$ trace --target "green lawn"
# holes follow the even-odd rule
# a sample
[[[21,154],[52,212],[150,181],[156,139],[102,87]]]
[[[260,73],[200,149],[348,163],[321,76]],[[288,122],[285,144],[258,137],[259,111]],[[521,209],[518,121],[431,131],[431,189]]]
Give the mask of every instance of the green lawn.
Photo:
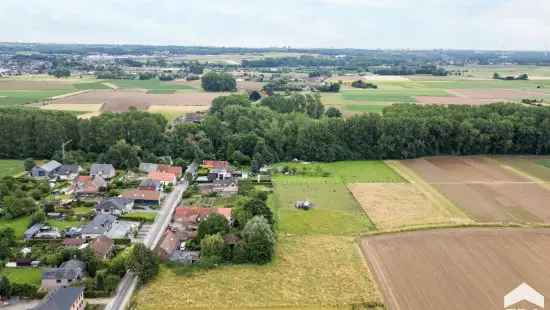
[[[143,219],[148,222],[154,222],[155,219],[157,214],[156,212],[155,212],[133,211],[126,214],[119,219],[132,221],[133,220],[139,220]]]
[[[24,105],[22,104],[37,102],[42,101],[51,97],[62,95],[72,91],[66,90],[20,90],[12,91],[0,90],[0,106],[15,105]]]
[[[0,160],[0,178],[7,176],[14,176],[23,172],[24,172],[24,170],[23,161],[19,160]]]
[[[42,276],[42,272],[41,268],[34,268],[28,267],[30,268],[5,268],[0,271],[0,275],[5,276],[10,280],[10,282],[21,284],[29,284],[40,285]]]
[[[541,165],[547,168],[550,168],[550,159],[543,159],[545,160],[541,160],[537,161],[537,164]]]
[[[187,85],[180,84],[172,82],[163,82],[159,80],[109,80],[108,82],[113,84],[123,89],[136,89],[159,90],[179,90],[194,89]]]
[[[68,229],[72,227],[79,227],[87,223],[85,222],[77,221],[57,220],[52,219],[48,219],[47,222],[50,225],[59,229],[60,230],[64,230]]]
[[[12,228],[15,232],[16,238],[21,239],[23,238],[24,233],[30,225],[31,221],[30,216],[24,216],[26,217],[21,217],[14,219],[0,219],[0,228]]]

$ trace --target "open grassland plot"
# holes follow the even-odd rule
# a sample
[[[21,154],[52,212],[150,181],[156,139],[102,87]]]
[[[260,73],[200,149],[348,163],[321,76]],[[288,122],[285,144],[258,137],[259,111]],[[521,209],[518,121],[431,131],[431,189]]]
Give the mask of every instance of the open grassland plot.
[[[157,90],[181,90],[192,89],[192,87],[188,85],[183,84],[170,81],[171,82],[166,82],[158,80],[109,80],[108,83],[113,84],[122,89],[134,89]]]
[[[0,228],[4,229],[5,228],[10,228],[14,230],[16,238],[21,239],[23,238],[24,234],[25,231],[30,227],[31,221],[30,216],[24,216],[26,217],[21,217],[13,219],[0,219]]]
[[[464,214],[454,207],[449,207],[439,204],[437,200],[431,200],[429,196],[413,183],[357,183],[347,185],[354,197],[360,204],[379,230],[393,230],[410,227],[421,227],[470,223],[470,221]]]
[[[518,223],[528,224],[533,223],[550,223],[550,210],[547,205],[550,200],[550,191],[537,182],[525,176],[504,167],[495,160],[480,156],[458,157],[446,156],[402,161],[404,165],[420,176],[428,183],[436,188],[457,206],[473,219],[479,222]]]
[[[6,276],[11,283],[24,284],[40,285],[42,277],[42,272],[41,268],[5,268],[0,271],[0,276]]]
[[[511,167],[529,175],[544,182],[550,182],[550,156],[499,156],[495,158],[503,164],[503,165]]]
[[[372,182],[376,183],[399,182],[406,182],[403,178],[391,168],[382,161],[339,161],[341,162],[327,163],[286,163],[278,164],[278,166],[287,166],[296,169],[298,174],[306,176],[306,183],[307,181],[307,176],[328,173],[328,178],[336,178],[344,183],[368,183]],[[293,178],[285,178],[284,181],[291,181]]]
[[[550,230],[520,229],[449,229],[374,236],[363,238],[362,248],[383,294],[386,305],[389,309],[502,309],[503,297],[523,282],[528,283],[542,294],[548,296],[550,292],[550,270],[547,266],[550,253]]]
[[[59,96],[70,92],[72,91],[66,90],[10,90],[12,91],[4,90],[0,90],[0,106],[16,106],[25,104],[29,103],[40,102],[48,99],[52,97]]]
[[[41,109],[50,110],[70,111],[83,112],[98,112],[102,109],[102,104],[49,104],[41,107]]]
[[[284,179],[280,178],[275,182],[273,202],[278,216],[278,228],[280,233],[298,235],[354,235],[374,229],[374,226],[368,217],[364,212],[343,183],[322,183],[318,182],[308,183],[283,183]],[[309,200],[314,204],[314,208],[306,211],[295,208],[295,202]]]
[[[135,299],[137,308],[141,310],[164,309],[256,309],[260,308],[273,309],[313,309],[328,308],[351,309],[366,309],[366,305],[381,306],[381,298],[353,238],[325,236],[305,237],[279,237],[275,258],[273,262],[263,266],[249,265],[221,266],[215,269],[188,274],[169,268],[162,268],[159,276],[140,291]]]
[[[546,66],[522,65],[471,65],[467,66],[448,66],[446,70],[464,71],[464,77],[469,78],[477,78],[492,79],[494,73],[498,73],[502,76],[517,76],[521,74],[528,74],[531,79],[545,78],[550,78],[550,67]]]
[[[19,160],[0,160],[0,178],[2,178],[8,176],[15,176],[23,172],[24,172],[24,168],[23,161]]]

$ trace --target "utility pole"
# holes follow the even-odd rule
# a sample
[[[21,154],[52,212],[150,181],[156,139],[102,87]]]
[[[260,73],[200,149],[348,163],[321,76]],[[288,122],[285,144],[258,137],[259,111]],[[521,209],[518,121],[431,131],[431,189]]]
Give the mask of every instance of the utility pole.
[[[72,140],[68,140],[70,141],[67,141],[63,143],[62,144],[62,160],[64,163],[65,159],[65,146],[72,142]]]

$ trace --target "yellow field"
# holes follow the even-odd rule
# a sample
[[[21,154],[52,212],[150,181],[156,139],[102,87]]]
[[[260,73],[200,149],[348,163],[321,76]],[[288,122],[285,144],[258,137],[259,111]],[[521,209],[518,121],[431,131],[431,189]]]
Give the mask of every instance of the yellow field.
[[[305,309],[336,308],[343,309],[362,308],[367,305],[381,306],[381,298],[379,293],[355,241],[350,237],[319,236],[301,237],[280,236],[275,261],[264,266],[250,265],[226,266],[207,271],[202,271],[189,275],[177,275],[177,270],[163,267],[159,276],[139,292],[135,298],[137,309],[149,310],[156,309],[166,310],[191,308],[196,309],[254,309],[258,308],[281,309]]]
[[[183,113],[181,114],[206,111],[209,109],[209,106],[175,106],[157,105],[153,105],[148,108],[148,112],[157,113],[169,112],[178,113]]]
[[[41,109],[48,110],[73,111],[80,112],[97,112],[101,110],[102,104],[47,104],[49,105],[42,106]]]

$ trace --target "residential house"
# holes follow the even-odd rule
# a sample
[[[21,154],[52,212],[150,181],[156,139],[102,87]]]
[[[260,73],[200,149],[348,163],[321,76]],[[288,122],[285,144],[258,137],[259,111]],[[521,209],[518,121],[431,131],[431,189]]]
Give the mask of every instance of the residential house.
[[[198,184],[198,187],[202,195],[207,195],[213,193],[217,193],[223,197],[228,197],[237,194],[239,189],[238,185],[238,181],[235,179],[227,179],[225,180],[217,180],[212,183],[208,183]]]
[[[90,247],[97,258],[104,260],[108,259],[111,255],[114,249],[114,242],[112,239],[105,236],[100,236],[92,241],[90,244]]]
[[[167,229],[163,235],[160,242],[155,250],[156,253],[162,261],[167,261],[174,251],[178,248],[180,244],[180,240],[177,238],[176,233],[171,230],[172,229]]]
[[[111,229],[104,235],[112,239],[122,239],[129,238],[133,233],[137,231],[139,227],[139,223],[135,222],[123,221],[117,221],[112,225]]]
[[[90,176],[94,177],[95,176],[99,176],[107,180],[112,178],[115,177],[116,173],[115,169],[112,164],[99,164],[95,163],[94,165],[93,163],[90,169]]]
[[[76,165],[63,165],[57,169],[55,173],[56,176],[61,180],[66,180],[71,181],[77,178],[79,174],[82,169],[80,166]]]
[[[161,182],[157,180],[149,179],[143,179],[138,187],[139,190],[160,191],[161,189]]]
[[[140,171],[147,173],[158,170],[158,164],[150,163],[140,163],[139,168]]]
[[[175,209],[172,226],[176,232],[177,235],[180,240],[187,240],[195,238],[197,235],[198,226],[200,222],[211,214],[216,213],[222,215],[230,222],[232,221],[232,208],[207,208],[185,207],[179,207]]]
[[[129,191],[123,192],[121,196],[125,198],[133,200],[135,204],[148,205],[159,205],[160,203],[160,196],[161,198],[160,192],[156,191],[142,190],[131,190]]]
[[[65,287],[70,286],[79,281],[83,279],[85,270],[85,263],[81,261],[73,259],[63,263],[57,268],[50,269],[43,272],[42,279],[41,288],[47,290],[48,290],[60,287]]]
[[[85,225],[82,229],[82,239],[94,239],[103,235],[110,230],[113,224],[116,220],[115,216],[108,214],[99,214],[94,217],[92,221]]]
[[[42,223],[38,223],[33,225],[25,231],[24,235],[24,239],[27,240],[32,240],[34,237],[41,229],[41,228],[46,225]]]
[[[220,181],[226,180],[232,178],[232,174],[225,169],[221,169],[215,168],[217,169],[211,169],[208,174],[208,178],[209,182]]]
[[[158,167],[157,171],[166,173],[170,173],[175,175],[177,179],[180,179],[181,178],[183,174],[183,170],[182,167],[178,166],[164,165],[158,165]]]
[[[84,310],[86,307],[86,303],[84,297],[84,287],[59,287],[51,292],[43,299],[41,303],[31,309],[32,310]]]
[[[162,172],[158,171],[153,171],[148,174],[148,178],[155,181],[159,181],[163,186],[174,185],[176,184],[177,180],[175,175],[171,173]]]
[[[111,214],[117,216],[122,215],[131,211],[134,205],[134,201],[130,199],[122,197],[113,197],[115,198],[110,198],[103,201],[97,204],[96,209],[96,213],[107,214]]]
[[[76,196],[91,196],[99,194],[102,191],[106,189],[107,183],[103,177],[99,176],[78,176],[73,183],[73,191]]]
[[[55,171],[62,166],[62,164],[54,160],[52,160],[42,165],[33,167],[31,170],[31,176],[41,178],[53,178],[55,175]]]
[[[201,165],[205,168],[210,169],[223,169],[228,170],[230,166],[229,167],[229,162],[225,161],[206,160],[203,160],[203,164]]]

